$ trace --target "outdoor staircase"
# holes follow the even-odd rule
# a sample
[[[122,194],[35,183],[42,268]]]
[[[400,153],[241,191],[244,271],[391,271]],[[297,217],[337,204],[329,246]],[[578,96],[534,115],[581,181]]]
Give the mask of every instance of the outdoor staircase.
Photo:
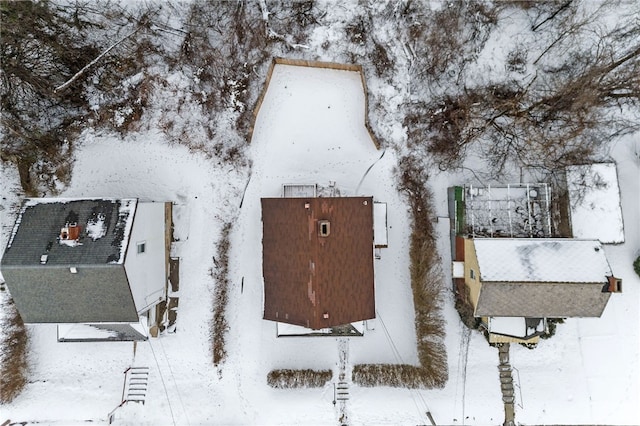
[[[121,403],[108,414],[108,424],[112,424],[116,419],[116,413],[121,407],[129,402],[133,402],[145,404],[145,400],[147,391],[149,375],[149,367],[133,367],[133,366],[124,371],[125,376],[122,394]]]
[[[339,381],[336,387],[336,400],[339,401],[345,401],[349,400],[349,385],[347,382],[343,381]]]
[[[123,403],[132,402],[140,403],[144,404],[146,396],[149,376],[149,367],[131,367],[125,371],[125,382],[123,390],[123,395],[122,399]]]
[[[338,382],[335,389],[336,394],[335,399],[339,404],[339,416],[338,420],[341,425],[348,425],[349,419],[347,405],[349,398],[349,387],[350,375],[348,363],[349,363],[349,342],[347,338],[340,338],[338,341],[339,361],[338,370]]]
[[[515,399],[512,372],[512,368],[509,362],[509,343],[505,343],[498,347],[499,353],[499,358],[500,362],[498,366],[502,395],[503,405],[504,403],[505,417],[504,426],[515,426],[515,411],[514,407]]]

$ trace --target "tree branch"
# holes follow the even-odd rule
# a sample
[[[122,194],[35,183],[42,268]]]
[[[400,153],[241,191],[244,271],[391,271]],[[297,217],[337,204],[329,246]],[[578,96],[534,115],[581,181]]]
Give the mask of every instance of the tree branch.
[[[59,86],[54,89],[54,93],[58,93],[65,90],[84,74],[87,70],[98,62],[113,49],[126,40],[135,34],[139,31],[141,27],[138,27],[137,29],[119,40],[113,44],[109,47],[93,60],[74,75],[73,77],[63,84]]]

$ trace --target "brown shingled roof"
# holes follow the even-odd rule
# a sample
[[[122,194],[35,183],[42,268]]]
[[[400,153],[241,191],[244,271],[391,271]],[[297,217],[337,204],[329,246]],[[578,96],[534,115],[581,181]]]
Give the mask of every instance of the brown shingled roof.
[[[262,198],[263,244],[263,271],[265,295],[264,304],[264,319],[292,324],[314,329],[326,328],[375,317],[373,258],[373,197],[346,197],[334,198]],[[328,236],[321,236],[319,221],[329,221]]]

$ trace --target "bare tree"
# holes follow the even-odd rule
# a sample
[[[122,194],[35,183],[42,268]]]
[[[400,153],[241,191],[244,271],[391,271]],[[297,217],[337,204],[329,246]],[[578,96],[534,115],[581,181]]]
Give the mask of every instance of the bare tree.
[[[104,52],[121,29],[138,28],[143,20],[117,4],[105,2],[87,2],[55,3],[44,0],[37,2],[3,2],[0,6],[1,21],[0,34],[2,41],[0,48],[2,67],[0,71],[1,120],[3,128],[0,159],[17,163],[23,188],[32,195],[41,182],[34,182],[33,177],[47,181],[44,185],[53,188],[56,180],[68,180],[71,165],[69,153],[74,136],[81,128],[83,120],[96,114],[91,108],[87,87],[91,86],[91,92],[103,99],[99,114],[104,114],[110,103],[121,102],[122,90],[113,89],[130,73],[138,68],[131,65],[136,55],[121,60],[123,53],[130,53],[140,41],[127,37],[128,44],[117,45],[127,50],[118,52],[119,58],[110,57]]]
[[[484,85],[453,90],[422,106],[428,120],[420,121],[410,114],[406,123],[410,130],[409,139],[427,153],[433,155],[443,168],[460,166],[467,148],[474,144],[490,164],[494,176],[504,172],[506,165],[513,162],[522,166],[541,167],[551,170],[559,169],[567,165],[589,161],[599,155],[613,137],[638,129],[638,123],[634,118],[639,113],[640,89],[640,23],[634,15],[620,16],[615,26],[609,28],[603,25],[614,3],[608,2],[601,5],[594,11],[583,13],[579,7],[566,6],[562,10],[564,19],[545,19],[533,27],[556,25],[554,29],[546,32],[548,43],[536,61],[538,65],[535,72],[521,79],[510,79]]]

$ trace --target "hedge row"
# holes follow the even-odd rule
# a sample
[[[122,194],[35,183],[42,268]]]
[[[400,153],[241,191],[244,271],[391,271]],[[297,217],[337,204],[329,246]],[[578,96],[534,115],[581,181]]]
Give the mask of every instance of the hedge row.
[[[313,388],[322,387],[332,379],[332,370],[316,370],[306,369],[302,370],[282,369],[280,370],[273,370],[268,373],[267,380],[270,387],[277,388]]]
[[[224,225],[218,246],[217,259],[214,259],[215,267],[211,274],[215,281],[214,299],[212,324],[213,362],[215,366],[219,366],[224,360],[226,356],[225,341],[227,332],[229,328],[226,316],[226,309],[228,298],[228,289],[229,285],[228,276],[228,262],[229,236],[232,224],[229,222]]]
[[[25,326],[13,302],[10,300],[4,303],[0,303],[0,309],[6,310],[5,322],[1,324],[4,329],[4,339],[0,343],[0,404],[5,404],[11,402],[22,390],[27,382],[28,369],[27,356],[27,350],[28,338]]]
[[[442,314],[443,294],[443,277],[434,234],[433,224],[432,195],[426,184],[428,177],[421,164],[413,157],[403,157],[400,162],[400,181],[399,190],[407,196],[412,215],[412,229],[410,247],[410,267],[411,283],[414,301],[417,348],[420,366],[381,364],[367,364],[353,366],[353,381],[360,386],[386,386],[416,388],[442,388],[448,379],[448,372],[446,348],[444,344],[445,324]]]

